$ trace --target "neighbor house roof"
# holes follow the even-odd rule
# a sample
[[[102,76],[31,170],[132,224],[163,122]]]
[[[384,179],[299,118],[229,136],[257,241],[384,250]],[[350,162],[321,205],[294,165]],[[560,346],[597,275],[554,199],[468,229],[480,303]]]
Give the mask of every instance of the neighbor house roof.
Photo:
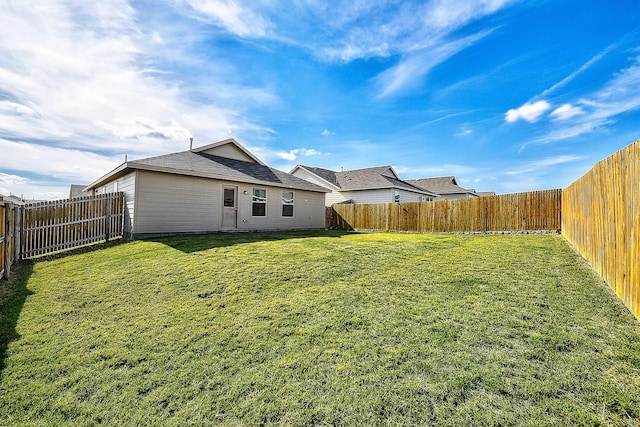
[[[406,180],[407,182],[424,189],[441,195],[456,194],[470,194],[476,196],[478,196],[474,189],[467,189],[459,186],[455,177],[453,176],[444,176],[442,177],[438,177]]]
[[[330,192],[325,188],[284,172],[268,167],[234,140],[230,139],[191,150],[152,157],[126,162],[89,185],[87,189],[96,188],[108,182],[133,170],[142,170],[223,180],[235,182],[273,186],[318,192]],[[205,152],[213,147],[219,147],[221,143],[234,145],[247,155],[248,161],[215,155]]]
[[[88,196],[89,194],[88,192],[84,191],[87,186],[85,185],[81,185],[71,184],[69,197],[70,199]]]
[[[303,168],[321,178],[335,187],[340,191],[353,191],[392,188],[397,189],[401,189],[431,196],[438,196],[428,190],[418,187],[400,179],[390,165],[351,170],[346,170],[338,172],[322,168],[299,165],[295,168]]]

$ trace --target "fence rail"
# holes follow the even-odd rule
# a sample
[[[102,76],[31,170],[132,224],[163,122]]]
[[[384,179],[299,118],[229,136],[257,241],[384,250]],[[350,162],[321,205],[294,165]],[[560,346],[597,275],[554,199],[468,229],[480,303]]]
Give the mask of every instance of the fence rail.
[[[112,239],[123,235],[124,221],[124,193],[112,193],[66,200],[33,203],[20,206],[0,201],[0,217],[2,221],[0,228],[0,277],[9,277],[11,265],[17,260],[31,258],[84,245]]]
[[[549,190],[465,199],[424,202],[369,204],[337,204],[328,209],[327,219],[329,228],[344,229],[391,231],[440,232],[479,232],[561,230],[561,189]]]
[[[592,169],[564,190],[563,196],[562,234],[591,265],[616,293],[633,314],[640,320],[640,140],[596,164]]]
[[[122,236],[124,198],[122,193],[113,193],[67,200],[37,203],[24,206],[22,216],[21,241],[21,258],[28,258]]]

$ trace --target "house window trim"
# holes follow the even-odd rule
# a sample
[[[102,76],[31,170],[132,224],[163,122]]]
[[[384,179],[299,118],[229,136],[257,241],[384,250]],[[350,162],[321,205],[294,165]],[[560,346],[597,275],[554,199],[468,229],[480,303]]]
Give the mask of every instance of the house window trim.
[[[268,193],[266,188],[262,187],[252,187],[252,199],[251,216],[256,218],[267,217],[267,207]],[[264,215],[255,215],[254,206],[254,205],[258,204],[264,204]],[[260,190],[264,191],[264,201],[259,200],[262,196],[256,195],[256,190],[260,191]]]
[[[282,190],[281,195],[281,216],[284,218],[291,218],[295,217],[295,191],[291,190]],[[291,206],[291,215],[286,215],[284,214],[284,210],[285,206]],[[286,203],[285,200],[286,200],[284,194],[286,193],[291,193],[291,196],[290,203]]]

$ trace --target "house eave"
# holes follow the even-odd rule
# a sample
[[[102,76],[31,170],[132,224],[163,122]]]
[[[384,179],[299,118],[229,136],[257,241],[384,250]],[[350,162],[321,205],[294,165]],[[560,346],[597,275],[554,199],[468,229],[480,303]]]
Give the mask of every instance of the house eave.
[[[249,178],[245,179],[207,172],[178,169],[150,165],[140,164],[130,162],[120,166],[88,186],[87,189],[92,189],[100,186],[116,178],[125,174],[127,170],[138,170],[176,175],[213,179],[230,182],[235,182],[247,184],[261,185],[282,188],[291,188],[296,190],[323,193],[328,193],[332,191],[317,185],[315,189],[298,185],[294,185],[269,181],[265,181]]]

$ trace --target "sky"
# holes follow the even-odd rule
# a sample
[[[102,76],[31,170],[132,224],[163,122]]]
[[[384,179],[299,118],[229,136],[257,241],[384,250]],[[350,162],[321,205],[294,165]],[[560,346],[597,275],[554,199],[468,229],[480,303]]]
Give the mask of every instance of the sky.
[[[89,184],[127,160],[189,150],[189,137],[196,147],[229,138],[235,139],[270,166],[288,172],[299,164],[336,170],[391,165],[402,179],[455,175],[461,186],[498,194],[566,187],[601,160],[640,138],[640,3],[636,0],[429,0],[423,1],[313,0],[103,0],[0,0],[0,194],[22,195],[26,200],[68,198],[70,184]]]

